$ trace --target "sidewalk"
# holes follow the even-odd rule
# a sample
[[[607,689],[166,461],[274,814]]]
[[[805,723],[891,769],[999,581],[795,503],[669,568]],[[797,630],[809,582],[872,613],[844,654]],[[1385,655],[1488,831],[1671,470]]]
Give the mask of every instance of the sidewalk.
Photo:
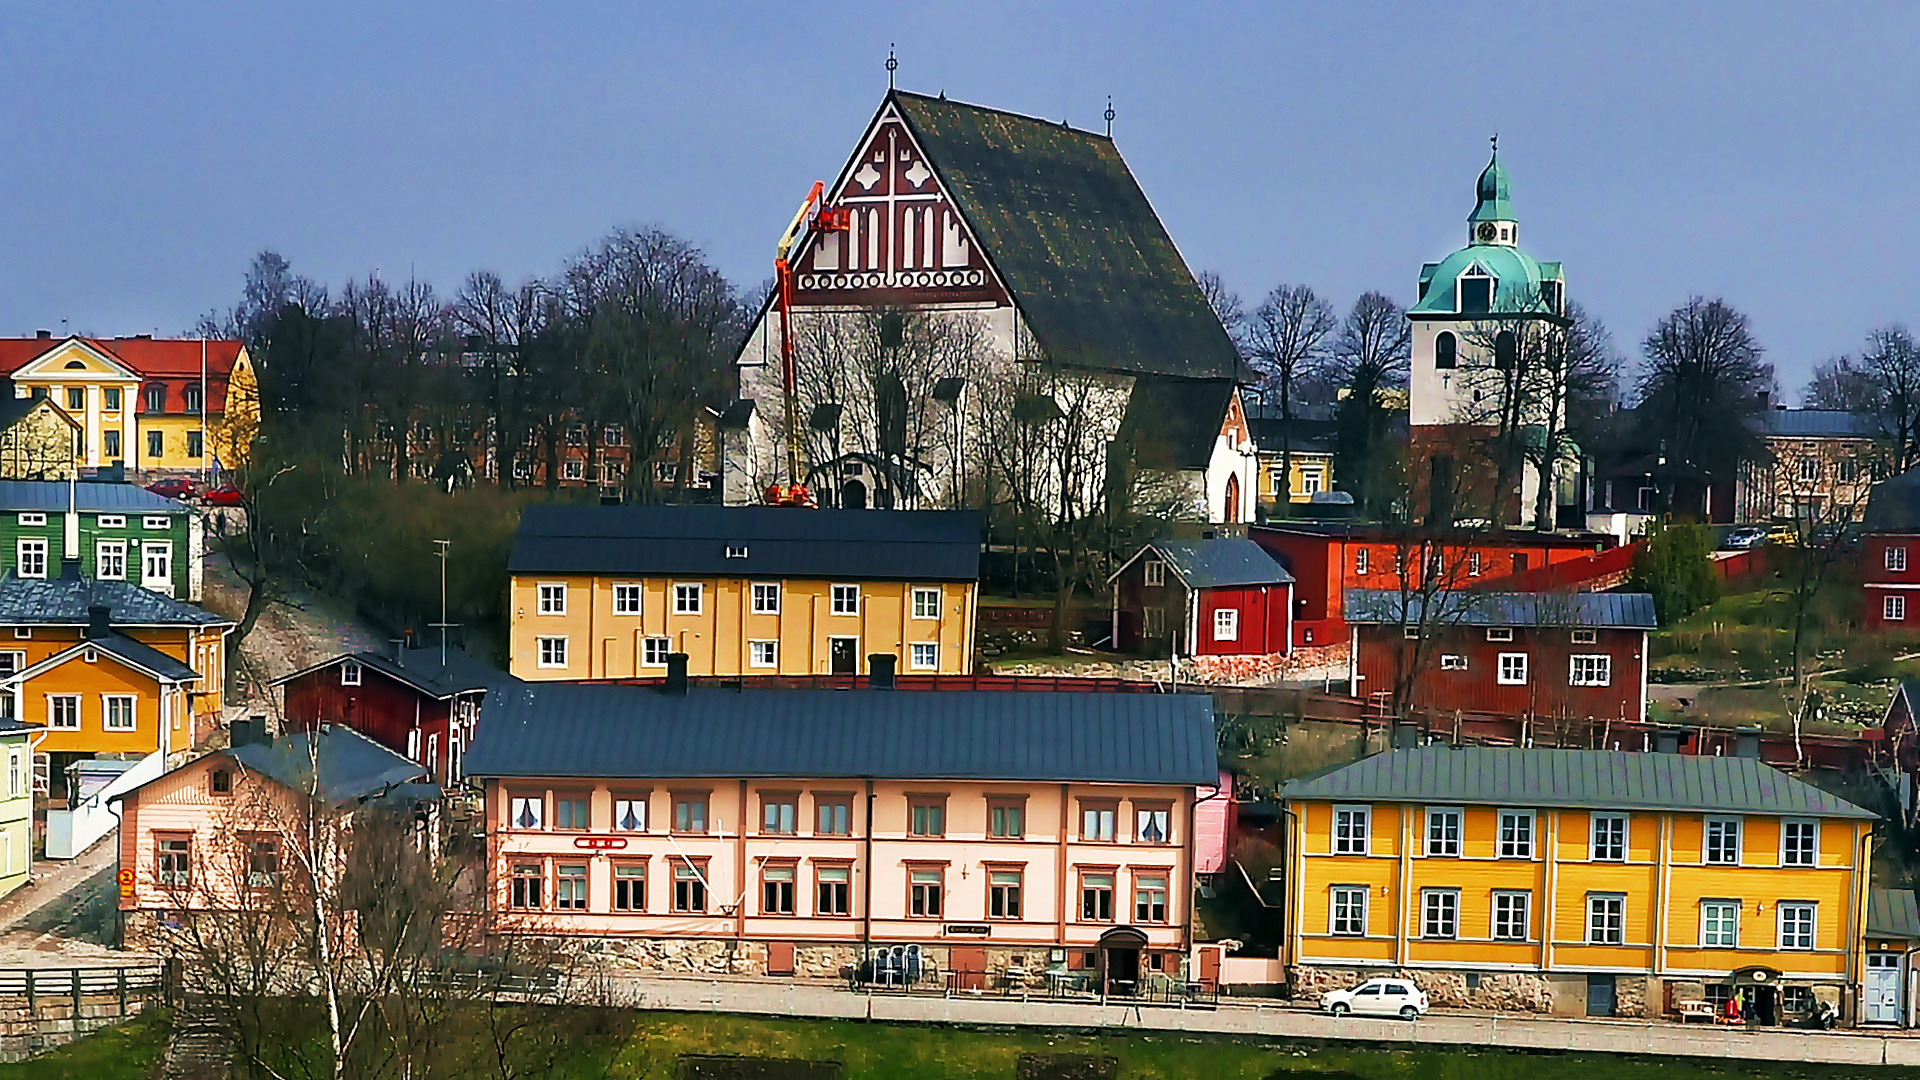
[[[1522,1050],[1715,1058],[1856,1065],[1920,1066],[1920,1039],[1894,1033],[1690,1027],[1662,1021],[1602,1020],[1503,1014],[1436,1012],[1416,1022],[1358,1017],[1335,1018],[1279,1002],[1222,1003],[1217,1010],[1065,1003],[982,996],[953,997],[857,994],[837,985],[613,975],[609,979],[614,1004],[643,1009],[905,1022],[1184,1032],[1273,1039],[1347,1040],[1407,1046],[1487,1046]]]
[[[0,901],[0,930],[14,929],[57,901],[67,898],[68,894],[102,870],[117,865],[118,830],[114,830],[72,860],[35,859],[32,863],[29,882]]]

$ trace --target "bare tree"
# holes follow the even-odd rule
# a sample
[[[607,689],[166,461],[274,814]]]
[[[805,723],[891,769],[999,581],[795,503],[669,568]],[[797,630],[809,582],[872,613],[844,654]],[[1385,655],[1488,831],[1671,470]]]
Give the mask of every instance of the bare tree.
[[[1852,355],[1842,354],[1816,364],[1812,378],[1803,392],[1803,399],[1807,408],[1855,412],[1879,413],[1882,405],[1879,388],[1871,376]]]
[[[1264,375],[1263,396],[1277,397],[1281,415],[1280,482],[1290,493],[1292,478],[1292,420],[1296,385],[1303,374],[1326,360],[1329,342],[1339,323],[1330,304],[1316,294],[1310,286],[1281,284],[1268,293],[1245,324],[1246,352],[1253,367]]]
[[[1247,353],[1245,333],[1247,329],[1248,316],[1239,294],[1226,285],[1218,271],[1208,270],[1196,275],[1196,281],[1205,299],[1243,356]]]
[[[1876,390],[1874,409],[1883,433],[1891,446],[1893,457],[1891,464],[1894,472],[1903,472],[1920,462],[1920,350],[1904,324],[1893,324],[1870,332],[1858,365]]]
[[[1637,387],[1640,403],[1636,413],[1644,442],[1662,447],[1670,466],[1688,466],[1716,477],[1733,477],[1740,462],[1760,456],[1764,451],[1753,422],[1773,386],[1774,374],[1744,315],[1722,300],[1696,296],[1661,319],[1643,342],[1644,360]]]
[[[1331,377],[1346,392],[1336,408],[1336,473],[1344,487],[1353,492],[1357,502],[1378,514],[1385,509],[1393,464],[1389,436],[1391,391],[1405,387],[1410,357],[1410,329],[1403,310],[1384,293],[1367,292],[1355,301],[1333,344],[1328,366]]]

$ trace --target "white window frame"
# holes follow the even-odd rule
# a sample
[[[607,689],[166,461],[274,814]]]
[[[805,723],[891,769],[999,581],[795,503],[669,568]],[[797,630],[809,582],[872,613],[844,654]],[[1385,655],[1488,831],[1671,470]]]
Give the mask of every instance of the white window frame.
[[[1302,493],[1310,497],[1324,490],[1324,473],[1322,469],[1317,467],[1309,468],[1302,467],[1301,472],[1301,485]]]
[[[1883,562],[1885,571],[1904,572],[1907,568],[1907,557],[1904,545],[1891,545],[1884,550]]]
[[[781,613],[782,587],[780,582],[751,582],[749,587],[752,613],[777,615]]]
[[[1463,810],[1459,807],[1438,807],[1430,806],[1425,808],[1423,819],[1423,855],[1429,858],[1458,858],[1463,852]]]
[[[17,516],[17,524],[21,526],[44,526],[46,522],[46,514],[42,512],[20,512]]]
[[[939,644],[935,642],[914,642],[909,644],[909,668],[913,670],[937,670],[939,665]],[[923,660],[923,650],[925,655]]]
[[[1239,613],[1237,609],[1219,608],[1213,612],[1213,641],[1233,642],[1238,640]]]
[[[1739,901],[1718,899],[1700,901],[1699,917],[1700,929],[1699,943],[1701,948],[1738,949],[1739,921],[1742,905]]]
[[[1528,681],[1529,654],[1522,652],[1504,652],[1497,655],[1496,683],[1500,685],[1527,685]]]
[[[1370,570],[1370,560],[1369,549],[1362,547],[1356,550],[1355,559],[1355,572],[1356,576],[1369,574]]]
[[[1607,687],[1611,685],[1611,654],[1577,654],[1569,657],[1569,685],[1579,687]]]
[[[20,578],[43,579],[48,578],[48,541],[43,538],[22,537],[18,539],[16,547],[16,573]],[[28,563],[30,551],[35,559],[33,564]]]
[[[82,727],[81,710],[82,694],[46,694],[47,712],[49,730],[64,731],[77,731]],[[64,724],[59,722],[57,702],[66,702],[72,705],[72,723]]]
[[[1591,945],[1611,945],[1616,946],[1625,944],[1625,895],[1618,893],[1589,893],[1587,897],[1585,943]]]
[[[563,670],[567,668],[567,637],[563,635],[543,635],[535,637],[537,666],[542,669]]]
[[[101,514],[96,516],[96,528],[126,528],[126,517],[122,515],[115,515]]]
[[[540,615],[548,615],[563,616],[567,614],[567,585],[563,582],[539,582],[537,586],[537,610]]]
[[[1781,821],[1781,844],[1780,863],[1781,867],[1812,868],[1819,866],[1819,851],[1820,823],[1817,819],[1788,818]],[[1810,833],[1811,844],[1805,853],[1807,857],[1805,861],[1790,861],[1789,856],[1796,853],[1789,845],[1789,833],[1797,828],[1806,830]]]
[[[749,666],[757,668],[778,668],[778,640],[749,640]]]
[[[1421,896],[1420,938],[1432,940],[1457,940],[1459,936],[1460,890],[1453,888],[1422,888]]]
[[[341,686],[362,686],[363,666],[358,660],[347,660],[342,662],[339,675]]]
[[[171,526],[171,518],[166,515],[147,515],[142,517],[142,528],[148,530],[168,530]]]
[[[138,724],[137,711],[138,699],[136,695],[124,694],[101,694],[102,706],[103,730],[117,732],[129,732],[137,730]],[[123,723],[117,723],[115,717],[116,706],[124,706],[125,718]]]
[[[1514,640],[1512,627],[1488,627],[1485,632],[1485,639],[1490,642],[1510,642]]]
[[[641,651],[641,665],[648,667],[663,667],[667,665],[667,657],[672,651],[671,638],[664,636],[648,636],[642,638]]]
[[[506,824],[509,829],[524,831],[539,831],[545,828],[546,820],[544,812],[545,805],[543,796],[512,796],[509,801],[509,812]],[[534,823],[530,826],[519,825],[523,810],[530,810]]]
[[[1883,610],[1882,617],[1884,621],[1904,621],[1906,613],[1906,596],[1896,593],[1883,596]]]
[[[942,590],[935,588],[914,587],[912,591],[912,615],[913,619],[936,620],[941,617]]]
[[[858,616],[860,612],[860,588],[858,584],[831,584],[830,589],[830,616]]]
[[[1464,671],[1469,669],[1469,662],[1466,654],[1442,654],[1440,661],[1440,669],[1444,671]]]
[[[1595,813],[1590,816],[1589,835],[1589,862],[1627,862],[1630,845],[1631,816],[1623,813]],[[1600,833],[1602,822],[1613,823],[1617,822],[1619,826],[1618,855],[1603,854]],[[1612,847],[1611,836],[1606,846]]]
[[[1740,817],[1715,815],[1706,817],[1703,826],[1703,832],[1701,861],[1703,865],[1728,866],[1741,866],[1743,835],[1743,821]],[[1730,829],[1732,835],[1733,857],[1729,859],[1716,857],[1714,838],[1717,831],[1720,835],[1723,849],[1726,835]]]
[[[1477,551],[1469,552],[1468,563],[1468,570],[1469,576],[1479,576],[1482,572],[1482,554]]]
[[[644,798],[635,799],[614,799],[613,804],[613,812],[610,826],[613,831],[643,833],[648,830],[649,808],[648,800]],[[632,812],[638,821],[637,826],[630,829],[620,824],[625,814]]]
[[[1597,631],[1592,629],[1575,629],[1570,632],[1570,643],[1574,645],[1597,645]]]
[[[1494,890],[1491,895],[1491,911],[1490,936],[1497,941],[1527,941],[1531,939],[1531,892],[1523,890]]]
[[[1367,805],[1344,805],[1336,804],[1333,808],[1333,826],[1330,837],[1330,852],[1336,855],[1370,855],[1371,806]],[[1347,822],[1347,836],[1342,835],[1343,815]]]
[[[1153,605],[1147,605],[1142,608],[1142,636],[1149,638],[1157,638],[1165,635],[1165,610],[1163,606]]]
[[[581,480],[584,476],[584,463],[578,458],[568,458],[562,462],[562,478],[568,480]]]
[[[730,544],[725,546],[724,557],[728,559],[745,559],[749,557],[749,546],[742,544]]]
[[[1776,948],[1783,951],[1810,951],[1817,947],[1818,921],[1818,904],[1806,901],[1783,901],[1775,905],[1777,930]],[[1790,915],[1796,924],[1805,921],[1805,944],[1800,944],[1800,926],[1796,925],[1790,942],[1788,927]]]
[[[105,580],[126,580],[127,544],[125,540],[96,540],[95,578]]]
[[[643,597],[643,586],[639,583],[620,582],[613,584],[613,614],[617,616],[637,616],[642,613]]]
[[[697,616],[703,614],[704,602],[704,582],[675,582],[673,586],[673,614]]]
[[[1497,855],[1503,859],[1533,860],[1536,848],[1536,814],[1530,810],[1500,810],[1497,819]]]
[[[1160,587],[1165,585],[1165,563],[1157,558],[1148,558],[1143,565],[1143,585],[1149,587]]]
[[[1351,937],[1365,937],[1368,921],[1368,911],[1371,888],[1367,886],[1335,885],[1330,888],[1329,913],[1329,933],[1334,936]]]

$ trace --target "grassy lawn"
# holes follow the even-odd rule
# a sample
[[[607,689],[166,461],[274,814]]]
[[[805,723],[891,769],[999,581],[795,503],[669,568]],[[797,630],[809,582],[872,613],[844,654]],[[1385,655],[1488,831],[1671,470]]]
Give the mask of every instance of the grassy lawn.
[[[153,1010],[121,1026],[105,1029],[91,1036],[28,1061],[0,1065],[0,1080],[143,1080],[156,1074],[168,1037],[168,1020],[162,1011]]]

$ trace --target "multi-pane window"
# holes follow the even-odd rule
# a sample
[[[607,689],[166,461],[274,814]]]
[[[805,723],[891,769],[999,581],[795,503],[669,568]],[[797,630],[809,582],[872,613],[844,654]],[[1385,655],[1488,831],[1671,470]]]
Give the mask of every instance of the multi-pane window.
[[[673,586],[674,592],[674,614],[698,615],[702,612],[703,600],[703,585],[699,583],[677,583]]]
[[[1626,857],[1627,831],[1627,816],[1620,814],[1594,814],[1591,820],[1591,835],[1590,858],[1594,861],[1624,861]]]
[[[1111,842],[1115,839],[1116,829],[1117,808],[1110,804],[1091,804],[1082,802],[1081,840],[1095,842]]]
[[[363,671],[362,666],[358,661],[349,660],[342,663],[340,669],[340,681],[342,686],[358,686],[362,684],[362,677]]]
[[[1441,856],[1459,856],[1461,848],[1461,811],[1457,809],[1445,809],[1429,808],[1426,812],[1427,830],[1426,855],[1430,857]]]
[[[191,839],[183,837],[161,837],[156,840],[156,864],[158,884],[164,887],[185,888],[191,884]]]
[[[562,830],[586,831],[591,828],[589,811],[590,807],[589,801],[586,797],[566,796],[557,796],[554,800],[554,828]]]
[[[1733,901],[1704,901],[1701,905],[1701,943],[1703,947],[1716,947],[1733,948],[1737,946],[1737,926],[1740,904]]]
[[[1486,630],[1486,640],[1490,642],[1513,642],[1513,629],[1509,627],[1491,627]]]
[[[1167,877],[1163,874],[1138,874],[1134,881],[1134,919],[1136,923],[1149,924],[1162,924],[1168,922],[1167,903],[1168,892]]]
[[[1331,891],[1331,933],[1337,935],[1360,936],[1365,934],[1369,888],[1362,886],[1336,886]]]
[[[1707,818],[1706,823],[1704,862],[1711,864],[1737,864],[1740,860],[1740,843],[1741,823],[1739,818]]]
[[[538,612],[543,615],[565,615],[566,611],[567,586],[563,583],[542,583],[537,586],[538,592]]]
[[[1778,945],[1779,949],[1812,950],[1815,946],[1816,904],[1802,902],[1783,902],[1777,906],[1779,923],[1779,936]]]
[[[135,709],[136,697],[132,695],[116,695],[104,695],[104,729],[110,731],[130,731],[135,729]]]
[[[1612,894],[1589,894],[1587,908],[1587,940],[1589,944],[1606,945],[1621,945],[1624,940],[1624,896]]]
[[[1440,669],[1444,671],[1450,670],[1457,671],[1463,671],[1468,669],[1468,657],[1464,654],[1442,654],[1440,661]]]
[[[523,909],[541,909],[544,881],[543,866],[538,863],[519,863],[514,865],[511,878],[511,907]]]
[[[859,611],[859,586],[854,584],[836,584],[831,586],[830,601],[830,613],[834,615],[857,615]]]
[[[944,872],[939,869],[916,869],[909,870],[909,914],[916,917],[938,918],[942,909],[943,881]]]
[[[1159,638],[1165,636],[1165,608],[1160,606],[1150,605],[1142,609],[1142,634],[1149,638]]]
[[[678,833],[705,833],[707,829],[707,797],[703,795],[677,795],[674,800],[674,814],[672,831]]]
[[[640,863],[615,863],[613,867],[613,907],[615,911],[642,912],[646,911],[646,866]]]
[[[911,668],[925,670],[937,669],[939,661],[939,647],[937,643],[915,642],[910,645],[909,659]]]
[[[1458,936],[1459,891],[1450,889],[1428,889],[1422,891],[1422,937],[1450,939]]]
[[[774,640],[754,640],[749,642],[749,661],[751,667],[772,668],[777,667],[778,659],[778,642]]]
[[[842,836],[850,835],[851,800],[843,796],[815,796],[816,822],[815,835]]]
[[[703,913],[707,910],[708,896],[707,883],[700,868],[685,859],[675,859],[673,863],[673,883],[672,910],[677,913]]]
[[[1150,559],[1143,563],[1143,584],[1148,587],[1159,587],[1164,585],[1165,579],[1165,563],[1156,559]]]
[[[247,839],[247,855],[248,861],[247,882],[250,887],[265,888],[277,882],[279,875],[279,842],[277,838],[257,836]]]
[[[797,797],[790,795],[763,795],[762,832],[770,834],[791,835],[797,831]]]
[[[1907,555],[1904,546],[1894,545],[1885,549],[1884,558],[1884,566],[1886,570],[1900,572],[1905,571],[1907,567]]]
[[[781,587],[779,583],[765,582],[756,582],[751,585],[751,602],[752,612],[756,614],[779,614],[781,605]]]
[[[126,576],[126,541],[101,541],[96,544],[96,577],[108,580],[124,580]]]
[[[1228,642],[1237,640],[1239,612],[1233,609],[1218,609],[1214,612],[1213,623],[1213,640]]]
[[[1602,654],[1584,655],[1570,656],[1569,683],[1574,686],[1604,687],[1610,685],[1611,665],[1611,656]]]
[[[918,837],[944,837],[944,800],[936,799],[917,799],[910,801],[909,826],[910,835]]]
[[[1170,811],[1163,807],[1136,807],[1136,823],[1135,840],[1140,843],[1159,844],[1167,843],[1170,837],[1169,827]]]
[[[815,870],[817,891],[816,915],[848,915],[850,911],[850,868],[846,866],[818,866]]]
[[[541,636],[536,639],[538,658],[538,666],[542,668],[565,668],[567,664],[567,638],[563,636]]]
[[[1499,853],[1502,858],[1530,859],[1533,855],[1533,837],[1534,815],[1529,811],[1507,811],[1499,812]]]
[[[1786,820],[1782,827],[1782,864],[1786,866],[1810,867],[1817,865],[1818,822],[1806,820]]]
[[[1531,894],[1523,891],[1497,891],[1492,894],[1493,908],[1492,935],[1496,940],[1519,941],[1527,940],[1530,930],[1530,916]]]
[[[147,456],[156,458],[164,456],[164,433],[160,431],[148,431],[147,436]]]
[[[56,694],[48,696],[49,714],[49,727],[58,730],[77,730],[80,726],[80,695]]]
[[[795,913],[795,880],[797,871],[794,863],[764,865],[762,871],[762,914],[790,915]]]
[[[1528,680],[1528,655],[1524,653],[1499,653],[1496,680],[1500,685],[1525,685]]]
[[[542,828],[544,804],[542,797],[511,797],[508,824],[515,829],[526,830],[536,830]]]
[[[1365,855],[1368,851],[1368,841],[1370,810],[1364,807],[1335,807],[1334,815],[1333,854]]]
[[[1369,573],[1370,565],[1369,549],[1361,548],[1356,551],[1355,558],[1355,575],[1365,575]]]
[[[1817,479],[1818,466],[1816,460],[1810,457],[1803,457],[1798,460],[1798,472],[1799,480],[1803,482],[1811,482]]]
[[[1906,596],[1895,594],[1883,597],[1883,619],[1891,621],[1904,621],[1906,612]]]
[[[110,528],[115,529],[126,528],[126,515],[109,515],[103,514],[97,516],[96,523],[99,528],[106,529]]]
[[[647,830],[648,812],[648,802],[641,798],[621,798],[613,800],[613,828],[620,831],[643,832]]]
[[[914,588],[912,592],[912,603],[913,617],[917,619],[936,619],[940,617],[941,595],[940,589],[930,588]]]
[[[67,389],[67,401],[69,411],[77,411],[85,408],[85,388],[71,387]]]
[[[1470,576],[1480,576],[1482,569],[1482,554],[1477,551],[1469,553],[1468,564],[1468,571]]]
[[[1111,922],[1113,918],[1114,876],[1111,872],[1082,874],[1081,883],[1081,921]]]
[[[628,584],[614,584],[613,589],[613,614],[618,615],[641,615],[642,591],[640,584]]]
[[[583,864],[562,864],[556,870],[555,908],[559,910],[585,911],[587,907],[588,888],[587,867]]]
[[[988,914],[990,918],[1003,919],[1019,919],[1022,913],[1022,872],[1018,870],[990,870],[989,878]]]
[[[23,538],[17,541],[17,559],[16,568],[18,575],[23,578],[45,578],[47,574],[47,561],[48,543],[45,539]]]
[[[642,650],[642,665],[647,666],[666,666],[671,650],[671,640],[663,636],[651,636],[643,639]]]
[[[1017,800],[1000,800],[989,803],[989,835],[995,838],[1006,839],[1018,839],[1024,837],[1024,803]]]

